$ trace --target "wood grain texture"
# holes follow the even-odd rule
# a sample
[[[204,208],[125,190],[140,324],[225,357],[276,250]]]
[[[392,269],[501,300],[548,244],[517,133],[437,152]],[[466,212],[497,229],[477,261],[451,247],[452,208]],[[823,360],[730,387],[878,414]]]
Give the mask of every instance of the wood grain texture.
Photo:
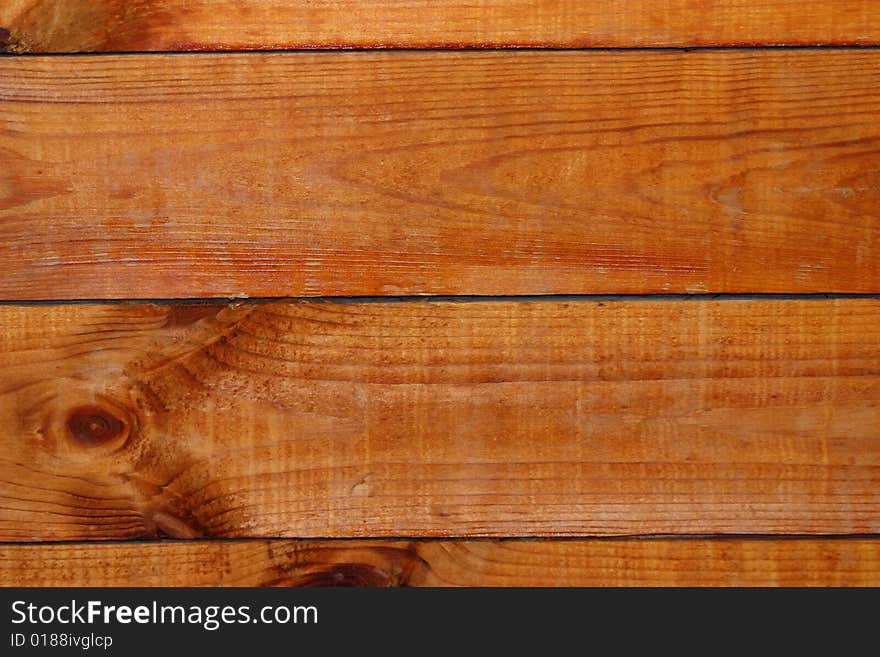
[[[340,295],[763,292],[880,292],[880,171],[877,166],[880,141],[880,54],[872,51],[323,53],[4,58],[0,62],[0,299],[334,296]]]
[[[82,305],[0,306],[0,540],[19,541],[179,537],[585,536],[589,535],[749,533],[843,534],[880,532],[880,300],[814,301],[370,303],[250,304],[231,306]]]
[[[4,47],[11,52],[143,51],[224,49],[444,47],[486,48],[493,47],[592,47],[817,44],[880,44],[880,17],[872,0],[834,0],[819,3],[800,0],[555,0],[409,0],[165,0],[4,0],[0,5],[0,25],[7,31]]]
[[[254,540],[242,541],[192,541],[126,544],[122,543],[0,545],[0,586],[349,586],[880,586],[880,539],[757,539],[684,539],[612,540],[330,541]]]

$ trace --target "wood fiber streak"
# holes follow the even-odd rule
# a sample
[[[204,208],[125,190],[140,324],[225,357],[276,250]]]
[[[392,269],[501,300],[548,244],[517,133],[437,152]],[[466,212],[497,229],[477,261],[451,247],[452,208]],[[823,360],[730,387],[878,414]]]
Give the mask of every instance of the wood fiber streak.
[[[880,54],[869,51],[326,53],[4,58],[0,68],[0,299],[255,297],[350,295],[763,292],[879,292],[880,288]]]
[[[653,539],[649,540],[385,541],[293,541],[289,540],[197,541],[123,544],[115,543],[36,545],[0,545],[0,586],[369,586],[374,587],[405,586],[880,586],[880,539],[743,540],[739,539]]]
[[[847,534],[880,532],[880,302],[872,300],[763,301],[471,303],[257,304],[226,306],[84,305],[0,306],[0,541],[33,541],[178,537],[574,536],[640,534]]]
[[[6,0],[0,6],[0,29],[6,30],[0,48],[12,52],[136,51],[299,48],[588,47],[755,45],[880,44],[880,17],[873,0],[832,0],[828,2],[805,2],[801,0],[484,0],[477,2],[442,0],[155,0]]]

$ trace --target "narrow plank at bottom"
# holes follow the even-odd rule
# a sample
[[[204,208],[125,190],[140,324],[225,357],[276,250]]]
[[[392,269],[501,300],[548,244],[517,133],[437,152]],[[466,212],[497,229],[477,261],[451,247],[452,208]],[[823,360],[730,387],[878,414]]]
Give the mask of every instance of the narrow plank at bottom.
[[[880,300],[829,300],[410,303],[292,303],[175,306],[135,305],[7,306],[0,308],[0,541],[223,537],[568,536],[655,534],[869,534],[880,529]]]
[[[331,541],[262,540],[230,541],[176,541],[137,543],[0,545],[0,585],[7,586],[779,586],[880,586],[880,539],[661,539],[639,540],[613,539],[609,540]]]

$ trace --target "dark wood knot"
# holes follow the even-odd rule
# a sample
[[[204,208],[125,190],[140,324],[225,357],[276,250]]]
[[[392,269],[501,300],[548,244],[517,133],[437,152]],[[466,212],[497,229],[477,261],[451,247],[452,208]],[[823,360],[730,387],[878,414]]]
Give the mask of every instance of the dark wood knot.
[[[350,563],[346,564],[336,564],[317,568],[294,575],[285,577],[273,582],[271,586],[312,587],[387,587],[400,586],[404,583],[400,579],[383,569],[370,564]]]
[[[77,444],[88,447],[102,446],[111,442],[115,442],[123,438],[127,430],[126,424],[116,416],[97,406],[82,406],[73,410],[67,418],[67,428],[70,438]]]

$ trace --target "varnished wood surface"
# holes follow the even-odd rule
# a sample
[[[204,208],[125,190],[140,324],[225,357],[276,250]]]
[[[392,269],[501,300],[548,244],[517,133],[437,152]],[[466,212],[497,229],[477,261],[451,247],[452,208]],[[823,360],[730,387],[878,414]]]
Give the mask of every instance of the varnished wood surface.
[[[74,305],[0,306],[0,540],[19,541],[182,537],[575,536],[637,534],[848,534],[880,531],[880,300],[797,301],[766,301],[290,304],[245,304],[237,306]]]
[[[799,0],[500,0],[469,2],[454,0],[202,0],[3,0],[0,6],[1,49],[12,52],[136,51],[299,48],[586,47],[757,45],[880,44],[880,18],[873,0],[832,0],[824,3]]]
[[[877,150],[880,143],[880,54],[873,51],[789,51],[688,52],[441,52],[158,55],[0,58],[0,299],[41,299],[326,296],[349,295],[763,292],[879,292],[880,280]]]
[[[259,540],[237,541],[201,541],[33,545],[0,545],[0,586],[504,586],[880,586],[880,539],[675,539],[613,540],[329,541]]]

